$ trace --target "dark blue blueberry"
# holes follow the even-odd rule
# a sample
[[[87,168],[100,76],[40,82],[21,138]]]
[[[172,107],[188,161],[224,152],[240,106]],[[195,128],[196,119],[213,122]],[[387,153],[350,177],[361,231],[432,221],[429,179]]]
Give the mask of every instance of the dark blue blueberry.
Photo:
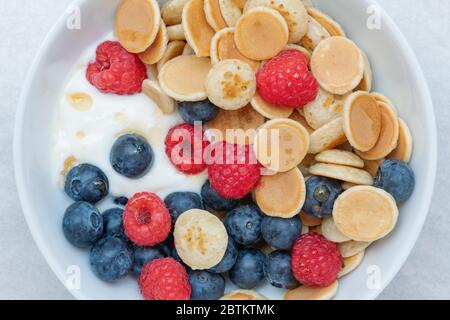
[[[238,255],[237,260],[234,266],[230,271],[230,280],[240,288],[245,289],[252,289],[258,285],[264,278],[264,264],[266,257],[260,250],[252,248],[247,248],[240,251]]]
[[[228,271],[233,267],[235,263],[237,258],[238,252],[236,245],[234,241],[230,236],[228,240],[227,250],[226,250],[225,254],[220,263],[215,266],[209,270],[210,272],[217,273],[224,273]]]
[[[243,205],[245,206],[240,206],[227,213],[224,223],[228,233],[237,243],[247,246],[253,245],[258,243],[262,239],[261,230],[261,226],[263,218],[263,215],[259,208],[255,205]]]
[[[208,100],[197,102],[180,102],[178,106],[179,113],[184,121],[188,123],[193,124],[196,122],[200,122],[205,123],[210,121],[216,117],[219,111],[219,108],[213,104]]]
[[[174,246],[174,240],[173,235],[171,232],[168,237],[164,242],[157,245],[158,249],[163,253],[165,257],[167,257],[171,256],[172,249]]]
[[[219,195],[211,186],[208,179],[202,187],[201,191],[201,195],[203,199],[205,205],[209,208],[215,211],[227,211],[231,210],[237,206],[240,200],[231,199],[227,199]]]
[[[128,273],[132,265],[132,252],[125,241],[116,237],[105,237],[100,240],[91,248],[90,257],[90,265],[95,275],[103,281],[112,282],[125,277]]]
[[[125,207],[127,204],[129,199],[125,197],[116,197],[114,200],[114,204],[115,204],[119,206]]]
[[[415,187],[415,174],[409,165],[405,162],[393,159],[390,159],[383,162],[380,167],[375,178],[374,185],[376,187],[385,190],[393,196],[397,203],[402,203],[409,199],[413,192]]]
[[[139,276],[143,267],[148,263],[156,259],[163,258],[165,257],[163,253],[158,247],[143,247],[135,246],[133,249],[133,263],[131,268],[134,275]]]
[[[183,263],[184,265],[184,263],[178,254],[178,253],[175,246],[174,245],[171,249],[170,256],[177,261]]]
[[[191,209],[204,209],[201,197],[197,193],[191,192],[175,192],[170,194],[166,197],[164,201],[167,207],[172,218],[173,224],[181,214]]]
[[[207,271],[193,270],[189,270],[189,281],[192,289],[191,298],[193,300],[217,300],[224,295],[225,287],[225,280],[222,275],[212,273]]]
[[[294,277],[291,270],[291,256],[289,252],[282,250],[278,251],[274,251],[268,255],[265,261],[264,266],[264,272],[270,284],[278,288],[292,289],[297,287],[300,285]]]
[[[294,242],[300,235],[302,226],[301,221],[298,215],[294,217],[287,219],[282,218],[265,216],[263,219],[261,228],[262,232],[262,236],[267,243],[271,246],[276,249],[282,249],[287,250],[291,248]]]
[[[67,208],[63,220],[63,232],[67,240],[76,247],[84,248],[93,245],[103,234],[103,221],[102,216],[96,207],[87,202],[76,202]]]
[[[313,216],[319,218],[328,217],[332,215],[334,203],[337,198],[343,191],[340,183],[336,180],[324,177],[316,176],[312,176],[307,180],[306,185],[306,198],[303,210],[305,213]]]
[[[81,164],[71,169],[67,175],[65,183],[65,191],[69,197],[76,201],[84,201],[95,204],[107,196],[109,188],[109,184],[107,176],[99,168],[89,164]]]
[[[123,210],[119,208],[113,208],[104,212],[103,214],[104,234],[107,236],[114,236],[119,237],[125,240],[126,238],[124,231],[123,222],[122,220],[123,216]]]
[[[154,154],[151,147],[145,138],[134,134],[127,134],[118,138],[111,149],[110,158],[111,165],[117,173],[129,178],[139,178],[146,174],[152,165],[154,160]]]

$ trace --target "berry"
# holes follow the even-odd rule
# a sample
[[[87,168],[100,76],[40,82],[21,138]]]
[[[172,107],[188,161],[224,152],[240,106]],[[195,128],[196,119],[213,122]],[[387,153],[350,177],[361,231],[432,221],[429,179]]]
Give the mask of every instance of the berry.
[[[402,203],[409,199],[413,192],[415,187],[415,176],[413,171],[409,165],[405,162],[393,159],[391,159],[383,162],[379,168],[374,182],[374,186],[382,189],[389,193],[393,196],[397,203]]]
[[[261,227],[262,236],[267,243],[273,248],[278,249],[289,250],[292,246],[295,241],[300,235],[302,226],[301,221],[298,215],[294,217],[287,219],[275,217],[264,216]]]
[[[84,201],[95,204],[107,196],[109,188],[109,184],[107,176],[99,168],[89,164],[82,164],[72,168],[67,175],[65,183],[65,191],[67,195],[75,201]]]
[[[107,236],[113,236],[121,238],[127,240],[124,232],[123,223],[123,210],[119,208],[113,208],[108,210],[103,213],[103,224],[104,234]]]
[[[189,300],[191,295],[191,287],[188,279],[188,275],[184,267],[178,262],[171,258],[163,258],[154,260],[143,267],[139,280],[139,286],[143,297],[147,300]]]
[[[297,50],[285,50],[270,60],[261,67],[257,74],[257,86],[258,92],[263,99],[268,102],[278,106],[294,108],[302,107],[308,103],[315,100],[317,96],[319,87],[318,83],[312,74],[308,69],[308,63],[307,58],[304,54]]]
[[[219,108],[213,104],[208,100],[197,102],[180,102],[178,106],[179,113],[184,121],[190,124],[194,125],[195,122],[199,122],[206,123],[210,121],[215,118],[219,111]]]
[[[227,250],[226,250],[225,254],[220,263],[213,267],[214,268],[209,269],[210,272],[217,273],[224,273],[230,270],[234,265],[237,259],[238,251],[236,245],[234,241],[230,236],[228,240]]]
[[[152,246],[161,243],[168,237],[171,227],[171,220],[169,212],[164,203],[156,194],[143,192],[145,193],[138,193],[131,198],[124,210],[123,222],[126,234],[129,239],[136,244],[142,246]]]
[[[175,192],[170,194],[165,198],[164,202],[167,207],[172,218],[173,224],[181,214],[191,209],[204,209],[201,197],[197,193],[191,192]]]
[[[261,226],[263,218],[263,215],[259,208],[255,205],[244,205],[236,208],[229,212],[226,217],[224,223],[228,233],[236,242],[245,246],[248,246],[256,244],[262,239],[261,230]]]
[[[116,172],[128,178],[139,178],[146,174],[153,164],[154,158],[154,154],[152,149],[145,138],[134,134],[125,134],[117,139],[112,148],[110,154],[110,163]]]
[[[222,275],[218,274],[211,273],[207,271],[198,271],[191,270],[189,273],[189,281],[192,289],[191,300],[217,300],[223,296],[225,289],[225,280]]]
[[[342,192],[342,187],[340,183],[336,180],[324,177],[312,176],[307,180],[306,185],[306,198],[305,203],[303,209],[304,213],[308,214],[317,218],[328,217],[332,215],[333,207],[335,201]]]
[[[88,247],[94,244],[103,234],[103,220],[99,211],[92,204],[85,202],[76,202],[66,209],[63,220],[63,232],[67,240],[74,246],[82,248]]]
[[[225,198],[218,194],[216,190],[212,188],[209,180],[207,180],[202,187],[201,191],[201,195],[206,206],[215,211],[228,211],[234,209],[238,205],[239,201],[235,199],[229,199]]]
[[[111,93],[121,95],[130,95],[142,92],[142,83],[147,77],[147,70],[145,64],[139,59],[137,55],[128,52],[121,46],[119,42],[107,41],[99,45],[96,52],[96,60],[88,65],[86,75],[87,80],[100,91],[104,93]]]
[[[171,256],[172,249],[174,246],[174,238],[172,233],[170,233],[165,241],[161,243],[156,246],[161,252],[165,257],[167,257]]]
[[[112,282],[121,279],[127,275],[132,265],[132,253],[125,241],[116,237],[105,237],[98,241],[92,248],[90,252],[90,265],[95,275],[103,281]]]
[[[143,267],[150,262],[156,259],[164,258],[165,257],[162,251],[157,247],[159,246],[153,247],[144,247],[134,246],[133,251],[133,263],[131,269],[133,273],[137,276],[139,276],[141,272]]]
[[[113,202],[115,202],[113,203],[119,206],[123,206],[122,207],[126,206],[127,202],[128,202],[128,198],[124,197],[116,197]]]
[[[204,151],[209,145],[209,141],[205,138],[203,129],[199,126],[193,127],[195,126],[185,123],[172,128],[169,132],[165,140],[166,154],[174,166],[180,171],[186,174],[200,174],[206,167],[203,157]]]
[[[225,142],[219,142],[212,147],[212,160],[208,166],[208,174],[211,185],[221,196],[231,199],[239,199],[245,196],[255,188],[260,179],[260,173],[261,165],[257,162],[252,148],[248,145],[244,146]]]
[[[292,250],[292,256],[291,267],[295,278],[304,285],[314,287],[327,287],[337,279],[337,276],[342,267],[342,258],[336,244],[326,239],[321,235],[315,232],[310,232],[299,237],[295,243]]]
[[[230,271],[230,280],[240,288],[245,289],[252,289],[258,285],[264,278],[264,264],[266,257],[260,250],[252,248],[247,248],[240,251],[238,255],[237,260],[234,266]]]
[[[295,288],[299,286],[299,284],[292,274],[291,267],[291,254],[287,251],[280,250],[278,251],[274,251],[268,255],[264,264],[264,272],[270,284],[275,287],[280,288],[291,289]]]

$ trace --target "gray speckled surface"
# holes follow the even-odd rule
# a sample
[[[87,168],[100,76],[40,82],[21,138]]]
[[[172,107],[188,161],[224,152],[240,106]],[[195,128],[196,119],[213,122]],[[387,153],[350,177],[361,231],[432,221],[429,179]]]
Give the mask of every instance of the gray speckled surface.
[[[12,164],[12,144],[13,120],[22,84],[34,55],[49,29],[57,18],[72,0],[0,0],[0,93],[0,145],[1,149],[0,156],[0,299],[71,299],[71,296],[53,274],[34,243],[23,217],[16,192]],[[433,202],[430,213],[418,242],[407,262],[393,281],[381,295],[381,299],[450,299],[450,240],[450,216],[447,209],[450,205],[448,193],[450,170],[447,160],[450,155],[450,147],[447,141],[450,133],[450,110],[448,103],[450,76],[450,42],[448,38],[450,31],[450,0],[417,0],[412,4],[410,0],[380,0],[380,2],[397,23],[408,39],[417,55],[428,80],[434,101],[439,133],[439,163],[437,183]]]

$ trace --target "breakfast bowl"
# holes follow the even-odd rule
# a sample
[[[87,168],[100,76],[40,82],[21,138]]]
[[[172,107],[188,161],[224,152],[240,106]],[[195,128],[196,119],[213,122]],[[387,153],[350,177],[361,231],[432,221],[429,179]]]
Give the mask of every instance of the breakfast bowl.
[[[32,235],[44,257],[58,278],[77,299],[141,299],[137,282],[131,276],[113,284],[102,282],[91,271],[86,251],[72,247],[65,239],[61,226],[63,214],[70,202],[54,178],[55,170],[52,157],[54,145],[54,125],[58,118],[57,111],[65,88],[71,75],[80,66],[76,63],[88,47],[95,46],[112,34],[114,26],[114,13],[120,0],[77,0],[60,19],[50,32],[36,56],[24,85],[16,117],[14,148],[14,161],[17,186],[24,214]],[[406,260],[416,241],[426,218],[432,196],[436,172],[437,152],[436,128],[432,101],[420,66],[407,42],[393,21],[374,0],[315,0],[315,5],[340,23],[350,38],[368,54],[374,71],[374,90],[385,94],[394,102],[400,116],[409,124],[414,140],[414,150],[410,165],[414,171],[416,179],[416,187],[410,199],[401,206],[397,226],[390,235],[366,249],[364,260],[357,270],[339,280],[339,290],[335,299],[375,299],[394,277]],[[255,289],[270,299],[281,299],[286,291],[265,284]],[[80,26],[72,25],[73,14],[81,12]]]

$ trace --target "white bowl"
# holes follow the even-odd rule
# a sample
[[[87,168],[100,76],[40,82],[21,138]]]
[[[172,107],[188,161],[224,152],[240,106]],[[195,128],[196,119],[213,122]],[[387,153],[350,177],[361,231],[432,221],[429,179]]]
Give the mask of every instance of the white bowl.
[[[90,270],[87,251],[74,248],[64,238],[61,228],[62,216],[69,201],[51,179],[51,126],[67,76],[86,47],[97,42],[113,30],[113,14],[119,0],[80,0],[73,3],[81,8],[83,27],[79,30],[69,30],[66,26],[67,15],[61,18],[49,34],[36,57],[25,83],[16,118],[14,149],[16,181],[24,213],[30,229],[42,253],[57,276],[65,284],[74,270],[69,266],[79,266],[81,271],[81,287],[70,290],[77,299],[140,299],[137,282],[130,277],[116,284],[107,284],[97,279]],[[380,8],[381,30],[369,30],[366,26],[369,6],[378,4],[372,0],[317,0],[315,4],[342,24],[348,35],[368,53],[373,66],[375,78],[375,90],[384,93],[394,101],[401,115],[409,125],[414,137],[414,155],[411,163],[416,175],[416,189],[410,200],[401,207],[400,219],[394,232],[368,249],[363,263],[356,271],[341,279],[337,299],[373,299],[380,293],[396,274],[410,253],[423,225],[429,208],[434,185],[437,157],[436,129],[432,102],[423,74],[415,57],[407,42],[388,15]],[[257,289],[271,298],[281,298],[283,291],[267,285]]]

